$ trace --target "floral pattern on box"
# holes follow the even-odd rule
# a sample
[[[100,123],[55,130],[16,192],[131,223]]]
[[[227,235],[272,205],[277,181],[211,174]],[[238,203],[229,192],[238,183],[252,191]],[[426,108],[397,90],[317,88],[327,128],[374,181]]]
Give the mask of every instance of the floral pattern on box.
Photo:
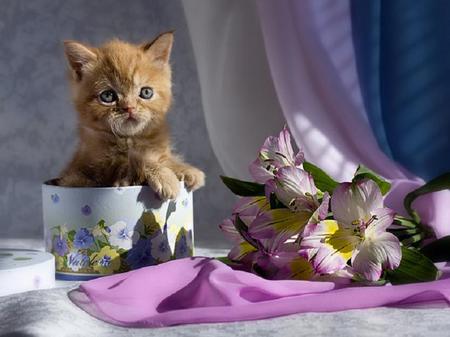
[[[144,211],[137,224],[131,225],[122,220],[109,224],[101,219],[92,227],[69,228],[63,224],[52,228],[51,239],[52,244],[51,251],[56,260],[56,272],[106,275],[118,272],[123,272],[142,267],[166,262],[172,259],[193,256],[193,244],[192,231],[180,226],[172,224],[168,225],[169,211],[165,220],[157,212],[149,211]],[[168,231],[176,232],[173,249],[169,243]]]

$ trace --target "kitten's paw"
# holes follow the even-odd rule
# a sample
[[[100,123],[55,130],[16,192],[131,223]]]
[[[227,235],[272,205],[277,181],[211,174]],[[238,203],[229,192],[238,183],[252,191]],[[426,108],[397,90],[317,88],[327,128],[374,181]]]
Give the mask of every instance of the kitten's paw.
[[[200,170],[196,168],[192,167],[188,169],[187,169],[184,174],[184,181],[186,186],[189,191],[194,191],[204,186],[205,184],[205,173]]]
[[[194,191],[198,189],[203,186],[204,186],[205,182],[205,174],[200,170],[192,166],[184,166],[183,168],[176,173],[179,179],[184,181],[186,188],[190,191]]]
[[[130,186],[131,184],[130,179],[126,178],[122,178],[124,179],[120,179],[116,180],[113,184],[113,187],[123,187]]]
[[[175,199],[179,195],[180,189],[180,182],[174,172],[170,169],[166,167],[161,167],[156,170],[152,170],[147,173],[147,182],[150,187],[155,191],[162,200]]]

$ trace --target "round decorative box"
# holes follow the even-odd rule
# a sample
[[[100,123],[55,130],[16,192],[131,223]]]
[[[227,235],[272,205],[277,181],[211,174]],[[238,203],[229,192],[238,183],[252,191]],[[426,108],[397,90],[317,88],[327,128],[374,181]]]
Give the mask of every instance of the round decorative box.
[[[193,216],[192,193],[185,190],[184,184],[177,199],[161,202],[152,190],[146,186],[112,187],[60,187],[55,180],[42,184],[44,230],[46,249],[55,256],[57,279],[84,280],[103,275],[127,271],[145,266],[166,262],[172,259],[188,257],[193,255]]]
[[[0,249],[0,296],[8,295],[32,290],[53,288],[55,285],[55,265],[54,258],[51,254],[41,251],[17,249]]]

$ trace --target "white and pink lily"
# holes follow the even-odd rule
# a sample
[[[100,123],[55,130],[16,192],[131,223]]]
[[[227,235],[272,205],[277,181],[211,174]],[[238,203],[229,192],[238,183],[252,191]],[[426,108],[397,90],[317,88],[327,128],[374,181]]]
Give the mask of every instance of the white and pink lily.
[[[270,196],[273,192],[279,200],[288,208],[269,209],[258,214],[253,223],[250,233],[255,237],[259,239],[264,239],[275,238],[281,242],[285,242],[293,237],[299,237],[302,233],[305,227],[309,227],[326,218],[328,212],[329,198],[328,192],[324,194],[321,202],[319,202],[315,185],[311,175],[307,172],[297,167],[284,167],[279,169],[272,179],[266,185],[266,198],[270,200]]]
[[[382,275],[383,270],[388,269],[393,270],[399,266],[401,259],[401,247],[398,238],[385,230],[392,224],[394,217],[394,212],[388,208],[383,208],[383,199],[377,184],[370,179],[355,183],[342,183],[335,189],[331,202],[331,207],[335,220],[322,220],[310,229],[301,242],[302,254],[311,261],[317,273],[325,274],[335,272],[346,268],[348,260],[351,260],[352,271],[358,276],[368,281],[378,281]]]
[[[268,137],[265,141],[259,152],[258,158],[250,165],[249,169],[250,173],[256,182],[264,184],[273,177],[279,168],[287,166],[300,166],[304,160],[304,155],[302,151],[299,151],[295,156],[292,146],[290,133],[286,126],[285,126],[278,137],[274,136]]]
[[[266,182],[265,189],[266,198],[270,201],[270,196],[273,192],[279,201],[294,212],[306,211],[313,212],[318,208],[320,204],[318,200],[318,192],[311,174],[298,167],[291,166],[279,168],[272,179]]]
[[[283,226],[292,227],[293,223],[298,221],[298,217],[295,217],[293,212],[288,209],[279,209],[271,210],[269,205],[265,197],[246,197],[240,199],[234,209],[233,215],[218,226],[222,231],[234,244],[228,255],[231,260],[241,262],[243,267],[250,271],[254,268],[258,268],[258,272],[267,278],[274,279],[310,279],[313,274],[313,269],[309,261],[299,254],[299,247],[298,243],[290,242],[286,242],[291,235],[287,235],[283,232],[276,235],[270,235],[266,238],[262,238],[254,235],[254,228],[260,224],[262,218],[268,219],[281,219]],[[245,232],[237,229],[239,226],[238,221],[242,221],[246,228]]]

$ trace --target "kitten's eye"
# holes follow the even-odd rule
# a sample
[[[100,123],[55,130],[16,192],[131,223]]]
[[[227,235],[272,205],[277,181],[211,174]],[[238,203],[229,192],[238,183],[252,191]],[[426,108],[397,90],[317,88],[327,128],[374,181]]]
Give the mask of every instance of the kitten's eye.
[[[149,87],[142,87],[139,96],[144,99],[150,99],[153,95],[153,89]]]
[[[100,100],[104,103],[110,104],[118,100],[116,99],[118,98],[116,92],[112,90],[106,90],[102,92],[101,92],[99,96]]]

